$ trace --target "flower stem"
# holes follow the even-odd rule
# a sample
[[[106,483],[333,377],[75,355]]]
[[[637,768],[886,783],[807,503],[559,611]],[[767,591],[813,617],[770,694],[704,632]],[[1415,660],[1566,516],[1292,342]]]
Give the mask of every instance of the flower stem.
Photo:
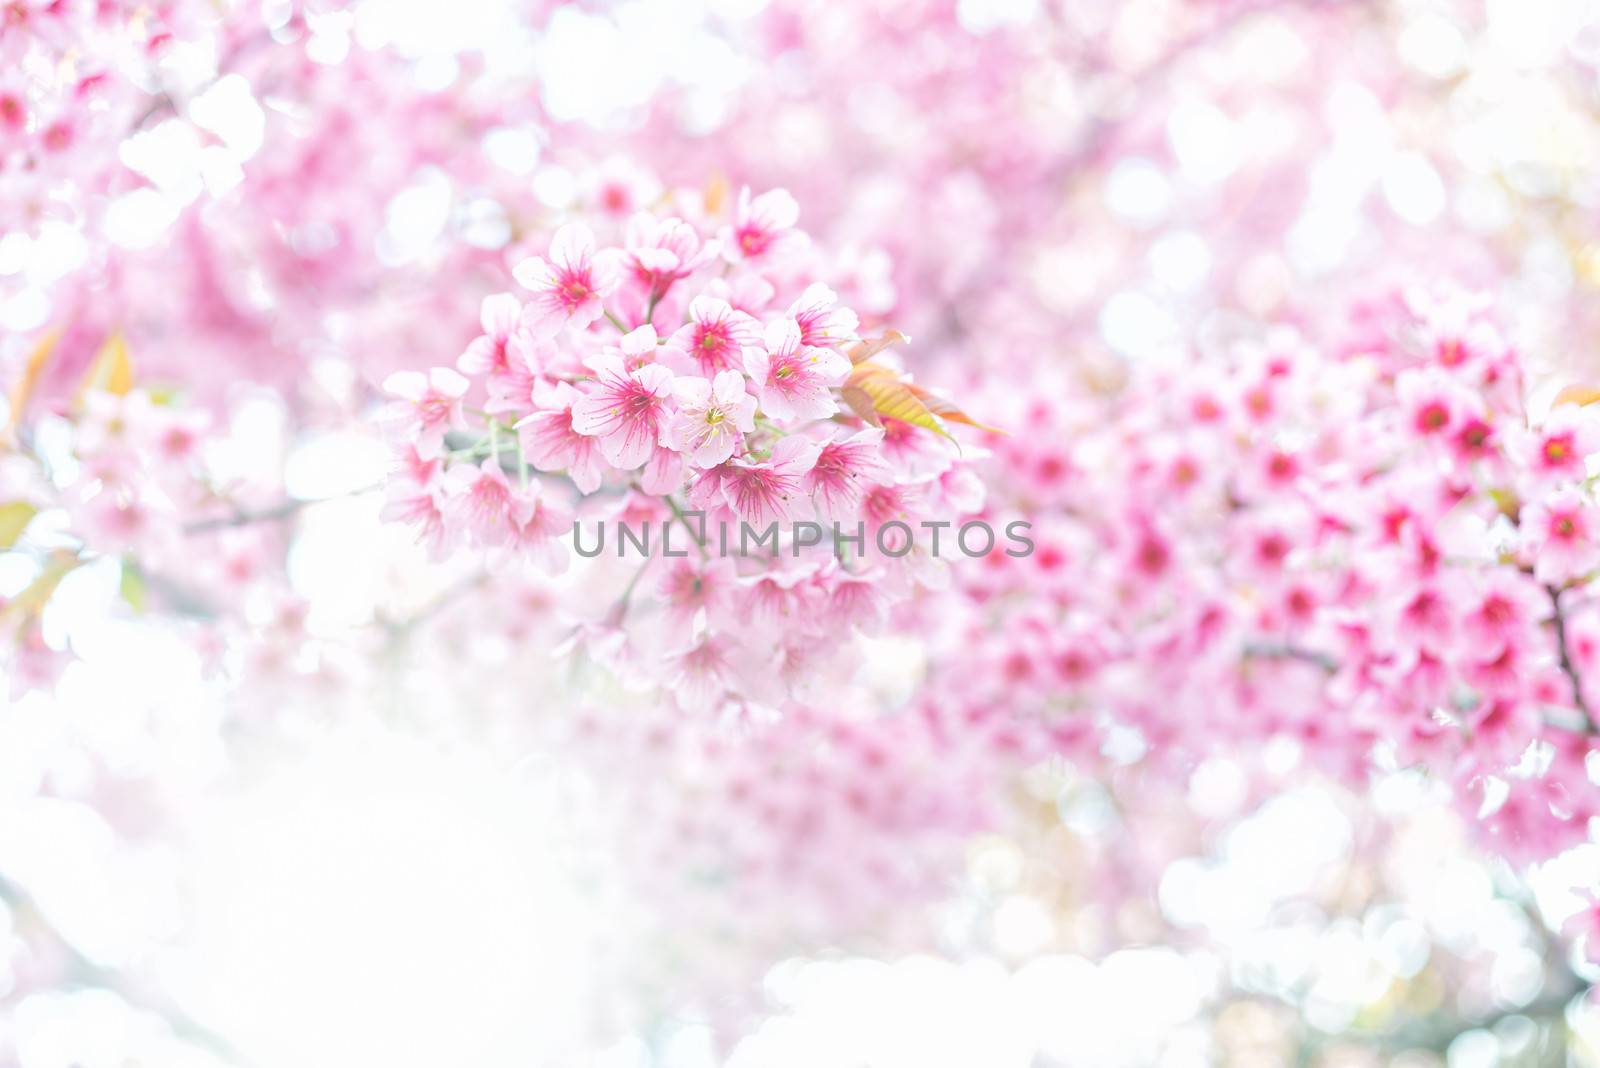
[[[694,542],[700,554],[702,561],[710,558],[705,545],[689,523],[686,515],[672,496],[668,495],[664,499],[678,522],[682,524]]]

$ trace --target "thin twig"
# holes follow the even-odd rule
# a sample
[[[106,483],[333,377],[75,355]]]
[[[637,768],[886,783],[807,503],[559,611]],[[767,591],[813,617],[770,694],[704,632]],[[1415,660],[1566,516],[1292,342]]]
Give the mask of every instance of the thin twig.
[[[1580,673],[1571,655],[1565,617],[1561,602],[1561,588],[1547,583],[1546,588],[1551,600],[1559,666],[1568,679],[1572,690],[1574,706],[1582,714],[1586,733],[1600,733],[1600,726],[1587,702]]]
[[[1286,643],[1252,642],[1246,644],[1243,651],[1246,658],[1286,660],[1299,661],[1315,665],[1331,675],[1340,669],[1339,661],[1332,655]]]
[[[292,517],[306,507],[324,502],[363,495],[380,489],[382,484],[374,484],[350,491],[324,497],[304,498],[290,498],[262,508],[247,508],[236,505],[231,515],[198,520],[187,524],[182,528],[185,534],[196,534],[266,522],[274,522]]]

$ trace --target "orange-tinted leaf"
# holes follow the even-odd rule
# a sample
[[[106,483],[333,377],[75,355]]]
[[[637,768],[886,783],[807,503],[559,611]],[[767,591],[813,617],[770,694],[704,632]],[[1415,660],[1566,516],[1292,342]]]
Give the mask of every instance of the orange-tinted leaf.
[[[979,422],[973,419],[952,402],[915,386],[908,386],[932,412],[945,421],[958,423],[993,433],[1004,434],[1003,430]]]
[[[865,393],[870,400],[874,411],[881,417],[890,418],[927,429],[946,437],[950,436],[940,420],[909,385],[901,381],[896,373],[881,365],[866,362],[858,364],[851,372],[845,386],[846,390],[853,388]]]
[[[37,507],[26,501],[17,500],[0,504],[0,550],[9,549],[14,546],[31,520],[38,512]]]
[[[846,354],[853,364],[859,365],[893,345],[910,342],[910,338],[897,330],[890,330],[879,338],[865,339],[846,349]]]
[[[705,188],[704,195],[704,203],[707,214],[714,217],[720,215],[723,209],[729,200],[731,190],[727,176],[719,171],[712,175]]]
[[[844,399],[857,414],[874,425],[879,425],[878,416],[892,418],[950,437],[944,422],[954,422],[995,433],[1005,432],[974,420],[952,401],[904,380],[890,368],[871,362],[860,362],[852,370],[844,386]],[[873,415],[866,414],[869,404]]]
[[[14,384],[9,395],[10,415],[10,431],[14,433],[16,425],[21,421],[27,405],[42,373],[62,335],[62,328],[56,327],[47,331],[36,344],[29,356],[20,379]]]
[[[1565,387],[1559,392],[1553,402],[1553,406],[1568,403],[1584,406],[1600,401],[1600,388],[1584,384],[1573,384]]]
[[[120,332],[113,332],[102,345],[91,362],[79,384],[79,398],[91,391],[102,391],[120,395],[125,394],[132,388],[133,381],[132,368],[125,341]]]
[[[874,407],[872,396],[865,390],[857,386],[847,384],[842,390],[843,398],[855,414],[871,425],[881,427],[881,422]]]
[[[78,566],[79,560],[75,554],[64,550],[52,554],[43,569],[33,582],[0,608],[0,620],[8,624],[20,622],[37,616],[65,577]]]

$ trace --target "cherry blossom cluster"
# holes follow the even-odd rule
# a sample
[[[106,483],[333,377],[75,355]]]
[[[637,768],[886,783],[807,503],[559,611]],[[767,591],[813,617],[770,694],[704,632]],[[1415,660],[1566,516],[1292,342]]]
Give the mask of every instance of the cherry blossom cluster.
[[[715,709],[731,703],[774,707],[848,680],[836,658],[850,633],[881,627],[893,602],[946,580],[944,569],[927,548],[900,544],[883,529],[911,530],[927,520],[952,526],[981,507],[982,491],[939,413],[966,422],[956,407],[910,383],[876,356],[899,335],[866,341],[855,313],[812,273],[816,261],[793,199],[781,189],[753,196],[746,189],[720,221],[686,200],[684,216],[640,212],[627,219],[616,245],[600,246],[587,222],[570,222],[556,230],[546,251],[515,262],[512,274],[523,292],[491,295],[482,301],[481,333],[451,367],[394,373],[385,384],[401,457],[390,491],[389,517],[411,523],[437,554],[464,546],[559,573],[586,539],[574,524],[594,526],[586,541],[609,550],[604,523],[661,525],[662,542],[640,568],[662,610],[638,625],[628,608],[634,585],[596,623],[612,656],[625,656],[644,678],[669,687],[685,707]]]
[[[1173,859],[1174,827],[1199,840],[1216,826],[1184,793],[1205,757],[1240,760],[1273,792],[1308,767],[1363,787],[1373,774],[1408,768],[1447,785],[1491,853],[1537,861],[1594,838],[1600,655],[1591,393],[1538,388],[1533,377],[1558,349],[1580,363],[1594,326],[1593,18],[1575,10],[1551,60],[1537,20],[1501,19],[1475,0],[1422,4],[1223,2],[1009,5],[920,0],[826,6],[774,0],[743,16],[707,15],[712,74],[746,72],[735,93],[670,79],[598,131],[561,119],[544,60],[571,32],[605,38],[609,6],[527,4],[518,40],[420,61],[368,17],[402,5],[191,0],[0,0],[0,365],[9,402],[0,454],[0,614],[7,688],[35,709],[73,675],[82,591],[109,574],[114,614],[186,642],[229,709],[211,750],[245,757],[263,733],[293,752],[330,721],[382,712],[451,744],[477,733],[584,770],[616,819],[651,931],[618,954],[685,1003],[720,999],[786,954],[915,921],[980,832],[1006,828],[1020,787],[1064,759],[1115,786],[1130,827],[1126,878],[1078,856],[1064,878],[1047,843],[1037,851],[1057,883],[1086,883],[1117,914]],[[372,494],[348,501],[395,579],[340,626],[311,616],[326,587],[318,504],[286,495],[283,466],[297,446],[334,439],[353,456],[370,443],[380,382],[396,464],[381,532]],[[153,728],[134,761],[89,732],[20,791],[76,796],[120,828],[134,794],[201,808],[144,757],[170,740]],[[1441,265],[1467,283],[1510,291],[1519,352],[1475,299],[1430,291],[1354,306],[1345,297],[1378,276]],[[966,520],[1032,523],[1033,553],[949,551]],[[232,433],[239,401],[263,401],[283,419],[278,441]],[[777,524],[781,540],[725,556],[716,531]],[[108,239],[107,215],[139,224],[172,211],[130,248]],[[899,523],[918,533],[918,551],[885,553],[877,536]],[[1587,909],[1568,932],[1600,954],[1600,908]],[[652,554],[617,554],[620,527],[653,533]],[[970,428],[952,395],[1010,435]],[[1055,798],[1040,807],[1049,844],[1062,830]],[[135,373],[105,358],[126,337]],[[8,753],[32,720],[0,726]]]
[[[1287,744],[1304,763],[1359,782],[1380,768],[1420,767],[1450,783],[1498,850],[1516,860],[1540,860],[1589,839],[1600,798],[1594,779],[1600,746],[1600,618],[1595,611],[1598,509],[1589,465],[1600,445],[1600,418],[1586,389],[1531,399],[1520,354],[1495,327],[1486,301],[1454,291],[1416,290],[1357,311],[1348,340],[1319,348],[1290,331],[1199,346],[1186,367],[1132,366],[1109,394],[1035,401],[1014,413],[1020,433],[996,443],[990,499],[1024,508],[1036,522],[1039,550],[1024,560],[999,555],[958,573],[957,586],[975,611],[934,659],[928,700],[947,717],[1027,751],[1183,768],[1200,756],[1251,742]]]

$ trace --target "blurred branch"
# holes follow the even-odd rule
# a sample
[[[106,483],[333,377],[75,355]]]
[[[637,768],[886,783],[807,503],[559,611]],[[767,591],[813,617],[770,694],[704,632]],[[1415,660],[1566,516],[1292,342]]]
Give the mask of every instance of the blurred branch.
[[[1574,707],[1583,715],[1584,733],[1600,733],[1600,726],[1587,702],[1580,672],[1571,655],[1565,615],[1561,600],[1562,589],[1554,585],[1545,585],[1551,601],[1559,666],[1569,681],[1573,694]]]
[[[379,618],[378,623],[387,634],[391,644],[397,644],[423,623],[437,615],[452,604],[485,585],[492,576],[487,569],[476,571],[460,582],[443,592],[410,616],[400,619]]]
[[[1330,674],[1337,672],[1340,666],[1338,660],[1332,655],[1294,645],[1289,643],[1250,642],[1245,644],[1243,652],[1246,658],[1261,659],[1293,660],[1315,665]]]
[[[210,1051],[233,1064],[243,1066],[249,1064],[225,1038],[201,1024],[175,1005],[141,990],[125,976],[92,961],[74,946],[50,921],[32,897],[20,885],[0,874],[0,903],[4,903],[14,915],[19,935],[28,927],[39,933],[68,964],[68,985],[106,990],[116,995],[132,1008],[162,1018],[176,1036]]]
[[[182,529],[185,534],[195,534],[255,524],[282,520],[292,517],[308,506],[349,497],[355,497],[374,492],[382,488],[381,482],[356,489],[323,497],[305,498],[289,498],[277,503],[259,508],[248,508],[234,504],[232,514],[187,523]]]

